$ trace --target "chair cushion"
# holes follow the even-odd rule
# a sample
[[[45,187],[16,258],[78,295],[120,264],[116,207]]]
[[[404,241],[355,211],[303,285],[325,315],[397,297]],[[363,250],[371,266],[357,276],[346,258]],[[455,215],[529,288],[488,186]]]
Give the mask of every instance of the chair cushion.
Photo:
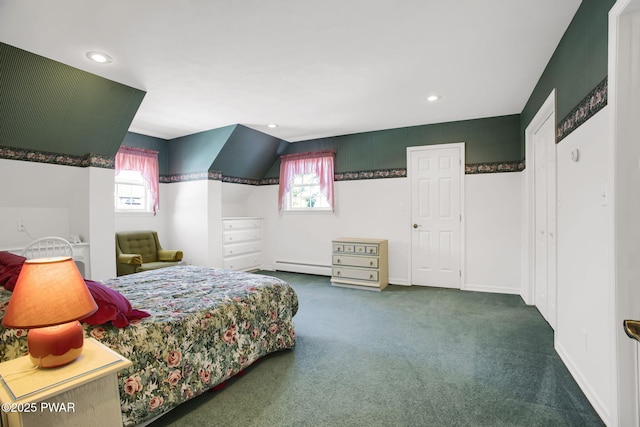
[[[141,231],[143,232],[125,232],[117,233],[118,243],[123,253],[128,254],[141,254],[143,263],[153,262],[158,261],[157,256],[158,249],[156,243],[153,233]]]

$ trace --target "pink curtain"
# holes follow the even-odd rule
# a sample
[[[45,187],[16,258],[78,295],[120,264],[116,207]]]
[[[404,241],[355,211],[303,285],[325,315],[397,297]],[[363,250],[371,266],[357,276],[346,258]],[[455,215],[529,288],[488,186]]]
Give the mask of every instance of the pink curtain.
[[[121,146],[116,155],[115,160],[115,173],[117,177],[121,170],[127,170],[140,171],[144,181],[150,191],[152,199],[152,208],[155,216],[159,207],[159,178],[158,155],[157,151],[131,147]]]
[[[315,173],[319,177],[320,191],[327,199],[332,210],[334,210],[334,198],[333,194],[334,172],[334,165],[335,151],[331,150],[304,153],[299,153],[281,156],[279,187],[278,210],[281,211],[287,194],[290,190],[295,176],[300,174],[311,173]]]

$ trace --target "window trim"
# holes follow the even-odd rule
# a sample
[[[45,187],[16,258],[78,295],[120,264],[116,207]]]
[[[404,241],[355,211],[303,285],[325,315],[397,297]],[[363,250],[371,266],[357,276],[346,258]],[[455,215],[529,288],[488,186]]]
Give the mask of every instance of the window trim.
[[[159,208],[159,176],[158,155],[158,151],[134,147],[121,146],[115,157],[115,182],[121,170],[136,171],[140,172],[144,184],[150,195],[151,213],[156,214]],[[114,210],[118,212],[124,212],[115,208],[115,196],[114,199]],[[123,211],[132,213],[134,211]]]
[[[151,192],[143,177],[141,175],[139,180],[133,179],[119,179],[119,175],[115,175],[114,192],[114,211],[117,213],[121,213],[138,215],[143,214],[154,214],[152,206],[153,201]],[[117,187],[119,184],[139,186],[143,188],[145,193],[144,202],[145,206],[141,209],[126,209],[118,208],[117,200],[118,196]],[[140,171],[130,171],[132,172],[136,172],[140,173]]]
[[[287,198],[291,192],[291,188],[295,177],[301,174],[310,173],[316,174],[319,180],[320,191],[324,194],[329,204],[328,210],[332,212],[335,210],[334,195],[334,166],[335,150],[325,150],[321,151],[302,153],[298,153],[281,156],[278,203],[278,208],[279,212],[285,211],[288,212],[294,211],[305,212],[319,212],[326,211],[326,208],[306,208],[286,209],[291,204],[287,202]]]
[[[327,204],[329,203],[324,194],[320,190],[320,183],[305,184],[303,183],[299,184],[295,184],[295,178],[299,176],[307,173],[299,174],[294,176],[294,181],[290,186],[285,196],[285,202],[283,207],[283,211],[290,212],[332,212],[333,210],[329,204],[329,206],[307,207],[293,207],[292,204],[293,191],[294,187],[318,187],[318,190],[327,202]]]

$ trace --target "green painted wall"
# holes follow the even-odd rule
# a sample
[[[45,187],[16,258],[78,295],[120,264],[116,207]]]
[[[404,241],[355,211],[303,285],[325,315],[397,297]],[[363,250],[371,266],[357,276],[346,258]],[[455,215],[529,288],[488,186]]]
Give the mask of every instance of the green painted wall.
[[[231,125],[225,127],[206,131],[173,139],[168,142],[168,153],[170,161],[168,171],[169,174],[181,174],[208,171],[216,158],[222,149],[237,125]]]
[[[504,116],[418,126],[362,133],[298,142],[289,144],[284,154],[331,149],[336,150],[335,168],[336,172],[345,172],[399,168],[406,168],[406,147],[414,146],[466,142],[466,163],[478,163],[522,160],[519,143],[520,125],[520,115]],[[279,158],[267,172],[266,177],[270,178],[279,176]]]
[[[208,170],[221,171],[224,176],[258,180],[263,178],[268,169],[288,145],[285,141],[238,124]]]
[[[557,91],[557,106],[556,115],[558,123],[562,119],[608,75],[608,13],[616,0],[583,0],[570,25],[560,41],[521,114],[521,144],[520,155],[524,159],[524,132],[538,110],[555,87]]]
[[[3,146],[81,156],[89,153],[107,156],[115,155],[146,92],[114,82],[0,42],[0,145]]]

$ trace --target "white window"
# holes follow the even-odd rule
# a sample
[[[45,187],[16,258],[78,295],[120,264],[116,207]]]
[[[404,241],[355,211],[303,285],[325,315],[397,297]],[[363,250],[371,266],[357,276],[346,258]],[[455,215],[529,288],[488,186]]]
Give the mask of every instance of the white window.
[[[121,146],[115,156],[115,212],[123,212],[156,213],[159,207],[159,187],[158,152],[134,147]]]
[[[333,185],[334,181],[334,163],[335,151],[327,150],[316,152],[290,154],[281,156],[278,202],[278,209],[286,211],[334,211]]]
[[[151,195],[149,190],[145,184],[144,180],[140,171],[121,170],[115,180],[115,210],[118,212],[139,212],[152,213],[151,204]]]
[[[320,183],[319,178],[316,173],[302,173],[294,176],[293,182],[287,196],[286,205],[285,210],[289,211],[306,210],[331,210],[331,207],[325,195],[320,190]]]

